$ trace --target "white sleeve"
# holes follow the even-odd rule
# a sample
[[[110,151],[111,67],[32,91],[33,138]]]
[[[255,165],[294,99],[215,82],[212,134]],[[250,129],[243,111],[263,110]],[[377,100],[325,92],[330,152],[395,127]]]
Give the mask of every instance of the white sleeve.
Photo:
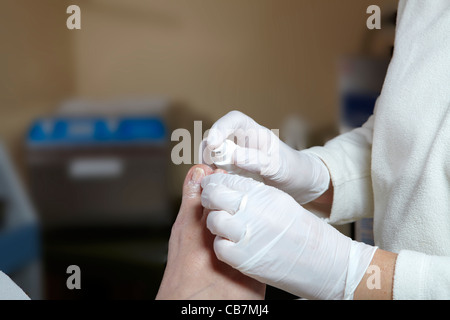
[[[0,271],[0,300],[30,300],[30,298],[24,293],[22,289],[17,286],[7,275]]]
[[[398,255],[395,268],[393,292],[393,298],[396,300],[446,300],[450,299],[450,257],[426,255],[418,252],[403,250]]]
[[[319,156],[329,169],[334,190],[331,214],[328,222],[332,224],[343,224],[355,221],[362,218],[373,217],[374,205],[371,175],[371,162],[374,116],[371,116],[363,126],[352,131],[341,135],[326,143],[324,147],[314,147],[307,150]]]

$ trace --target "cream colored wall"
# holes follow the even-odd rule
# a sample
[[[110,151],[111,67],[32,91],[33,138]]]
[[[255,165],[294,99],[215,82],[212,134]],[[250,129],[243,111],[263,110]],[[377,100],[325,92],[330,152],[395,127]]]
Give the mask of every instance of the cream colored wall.
[[[0,40],[1,44],[0,57],[0,138],[12,154],[17,167],[23,168],[24,135],[31,120],[35,117],[52,111],[59,100],[74,93],[73,60],[73,39],[66,27],[66,9],[69,2],[61,0],[2,0],[0,11]]]
[[[3,0],[0,15],[0,39],[2,46],[0,53],[0,136],[10,150],[17,165],[23,167],[23,138],[29,123],[36,117],[53,111],[61,99],[76,97],[110,98],[141,95],[165,95],[181,102],[183,107],[176,113],[184,122],[183,127],[192,130],[193,120],[205,120],[204,130],[215,120],[230,110],[239,109],[270,128],[279,128],[282,121],[291,114],[301,114],[317,126],[334,126],[337,120],[336,59],[342,54],[359,53],[364,39],[368,34],[374,35],[384,51],[392,36],[391,30],[368,31],[365,24],[367,18],[366,9],[370,4],[379,4],[385,14],[397,6],[395,0],[178,0]],[[66,29],[66,9],[69,4],[78,4],[81,8],[82,30],[71,31]],[[177,191],[188,166],[178,168],[174,185]]]
[[[82,31],[76,32],[75,43],[76,91],[82,96],[108,98],[123,95],[163,94],[184,102],[196,113],[212,121],[234,108],[246,112],[260,122],[272,128],[279,128],[282,120],[291,113],[301,113],[314,123],[324,125],[335,123],[337,99],[336,90],[336,58],[343,54],[360,52],[364,36],[369,32],[366,27],[366,8],[371,4],[379,4],[385,13],[393,11],[396,1],[390,0],[381,1],[349,0],[334,1],[326,0],[154,0],[150,1],[132,0],[94,0],[79,3],[82,8]]]
[[[371,32],[366,29],[367,7],[372,4],[379,4],[385,14],[394,12],[397,1],[347,0],[336,1],[324,0],[135,0],[94,0],[79,2],[82,12],[82,30],[75,32],[75,91],[80,97],[103,98],[130,96],[164,95],[181,102],[185,106],[177,113],[176,126],[189,129],[193,133],[193,120],[204,120],[204,131],[217,119],[232,109],[239,109],[269,128],[278,129],[286,118],[294,114],[300,114],[314,126],[324,128],[336,126],[337,112],[336,64],[339,55],[360,53],[365,37]],[[386,27],[384,31],[371,31],[379,47],[387,54],[392,40],[393,31]],[[172,166],[171,186],[174,192],[179,192],[189,165]]]

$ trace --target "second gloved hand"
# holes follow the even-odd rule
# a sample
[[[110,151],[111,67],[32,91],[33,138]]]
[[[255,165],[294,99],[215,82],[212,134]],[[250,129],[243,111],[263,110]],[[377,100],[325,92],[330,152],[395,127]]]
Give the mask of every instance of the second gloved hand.
[[[214,174],[203,179],[202,205],[211,210],[207,220],[207,228],[217,236],[213,247],[218,258],[250,277],[301,297],[311,299],[351,299],[377,248],[356,242],[345,236],[316,216],[303,208],[289,195],[277,189],[251,179],[229,174]]]

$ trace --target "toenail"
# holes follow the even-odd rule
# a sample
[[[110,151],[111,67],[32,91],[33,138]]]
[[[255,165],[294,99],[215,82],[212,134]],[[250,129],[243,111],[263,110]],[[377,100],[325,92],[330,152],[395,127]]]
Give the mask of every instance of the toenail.
[[[196,182],[194,183],[200,184],[202,180],[205,175],[205,173],[203,169],[198,167],[196,168],[195,168],[191,178],[191,181]]]

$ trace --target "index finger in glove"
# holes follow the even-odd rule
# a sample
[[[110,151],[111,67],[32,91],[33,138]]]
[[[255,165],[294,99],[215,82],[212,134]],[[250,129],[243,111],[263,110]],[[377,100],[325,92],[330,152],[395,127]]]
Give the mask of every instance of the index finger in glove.
[[[216,122],[209,131],[209,133],[206,141],[209,147],[213,149],[218,148],[230,135],[234,134],[238,131],[244,132],[244,134],[250,132],[254,133],[259,129],[266,129],[261,126],[251,118],[244,114],[238,111],[231,111]]]
[[[223,211],[211,211],[207,218],[207,227],[212,234],[228,239],[234,243],[238,243],[244,236],[246,232],[246,225],[227,212]]]
[[[226,263],[234,268],[240,267],[239,266],[248,259],[248,254],[245,250],[241,250],[238,245],[234,242],[224,238],[220,236],[216,236],[214,243],[214,250],[216,255],[219,260]]]

